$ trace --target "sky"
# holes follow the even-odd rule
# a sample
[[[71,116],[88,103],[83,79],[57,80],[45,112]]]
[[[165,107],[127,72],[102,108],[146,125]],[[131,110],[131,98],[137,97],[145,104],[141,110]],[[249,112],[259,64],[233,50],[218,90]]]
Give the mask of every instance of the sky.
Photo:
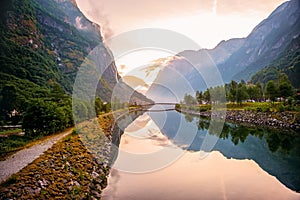
[[[259,0],[187,0],[123,0],[76,0],[78,6],[85,16],[94,22],[100,24],[104,41],[114,37],[124,32],[142,28],[161,28],[174,31],[184,35],[197,43],[202,48],[214,48],[219,42],[233,38],[237,38],[246,37],[261,21],[269,16],[273,10],[286,0],[267,0],[263,1]],[[137,67],[142,67],[159,58],[170,56],[175,56],[168,52],[157,50],[143,50],[139,49],[122,56],[115,59],[120,75],[124,76],[129,73],[131,75],[135,73]],[[143,75],[136,75],[145,80]]]
[[[152,27],[169,29],[183,34],[189,37],[198,43],[201,47],[208,48],[214,48],[221,40],[225,40],[237,37],[246,37],[256,25],[268,16],[274,9],[286,0],[264,0],[266,1],[256,0],[249,1],[241,0],[187,0],[135,0],[77,0],[77,3],[82,12],[91,20],[101,24],[103,33],[106,38],[111,37],[119,33],[139,28],[147,28]]]

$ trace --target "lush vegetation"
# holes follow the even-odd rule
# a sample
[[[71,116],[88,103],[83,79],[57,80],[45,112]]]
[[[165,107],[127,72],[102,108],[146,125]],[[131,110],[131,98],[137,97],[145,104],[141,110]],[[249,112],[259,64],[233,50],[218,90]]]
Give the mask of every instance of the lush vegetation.
[[[26,134],[35,135],[43,134],[47,135],[53,133],[59,132],[73,125],[72,113],[71,100],[58,85],[55,85],[52,91],[50,98],[38,99],[32,99],[28,101],[28,105],[24,113],[23,118],[23,129],[25,130]]]
[[[232,81],[230,83],[223,86],[219,86],[212,88],[210,88],[203,92],[198,90],[195,95],[186,94],[181,102],[181,108],[185,109],[189,108],[190,110],[199,111],[203,111],[210,110],[211,106],[209,105],[212,103],[223,103],[227,102],[226,106],[228,110],[229,109],[238,109],[267,112],[268,111],[299,111],[299,96],[297,96],[296,89],[292,85],[288,78],[286,74],[280,74],[275,81],[271,80],[266,83],[264,87],[259,82],[255,84],[247,83],[243,81],[240,82]]]
[[[1,138],[1,152],[15,149],[42,135],[46,135],[63,130],[73,124],[71,101],[70,94],[72,90],[72,85],[78,68],[89,51],[101,42],[101,38],[96,38],[97,34],[79,31],[69,23],[73,21],[65,13],[68,9],[75,17],[81,14],[71,5],[67,5],[65,10],[60,9],[55,1],[42,0],[34,1],[26,0],[22,1],[12,0],[5,0],[0,2],[0,75],[0,125],[10,124],[8,125],[23,124],[23,129],[26,133],[25,136],[13,136],[6,138]],[[99,102],[97,98],[96,103],[97,114],[100,110],[106,112],[111,109],[109,104],[99,106]],[[93,37],[86,37],[87,34]],[[94,107],[89,110],[96,109]]]
[[[6,86],[2,91],[1,108],[2,124],[9,123],[12,125],[22,123],[22,131],[26,131],[24,136],[18,135],[12,135],[8,134],[11,130],[1,131],[9,137],[1,137],[0,142],[0,154],[2,155],[8,152],[16,150],[28,143],[40,137],[61,131],[73,125],[71,97],[64,92],[64,90],[57,84],[53,84],[52,88],[48,90],[44,89],[41,96],[36,97],[28,95],[28,99],[17,92],[18,89],[13,86]],[[8,115],[12,109],[18,109],[17,113]]]
[[[0,130],[0,135],[6,135],[17,134],[22,132],[22,129],[18,128],[14,129],[12,129],[1,131]]]
[[[77,71],[87,55],[95,46],[101,44],[102,40],[98,27],[96,27],[82,15],[82,13],[69,1],[39,0],[34,1],[30,0],[19,1],[17,0],[5,0],[0,2],[0,87],[0,126],[6,124],[22,124],[27,134],[35,135],[42,134],[49,134],[59,131],[73,124],[71,108],[71,101],[70,97]],[[79,119],[86,119],[96,114],[124,107],[124,105],[118,101],[114,101],[113,105],[102,101],[110,99],[113,87],[116,81],[116,77],[108,72],[106,76],[100,79],[96,94],[101,93],[101,98],[96,98],[95,107],[93,102],[84,102],[75,100],[75,112],[79,112]],[[76,22],[78,16],[84,29],[80,28]]]
[[[278,98],[284,101],[290,98],[296,98],[296,89],[292,85],[286,75],[281,74],[276,81],[271,80],[263,87],[259,82],[255,84],[245,83],[245,81],[237,82],[233,80],[229,84],[225,84],[225,86],[220,86],[209,88],[205,92],[199,91],[196,92],[195,96],[189,95],[191,94],[186,94],[183,99],[182,103],[190,105],[193,104],[197,104],[210,103],[214,101],[224,102],[225,98],[222,100],[222,95],[226,96],[227,101],[232,102],[241,103],[246,100],[258,102],[266,100],[270,100],[274,102]]]
[[[22,124],[27,136],[45,135],[60,131],[73,124],[72,113],[71,93],[73,83],[77,70],[90,50],[101,42],[100,35],[92,30],[85,31],[77,30],[74,24],[74,17],[83,15],[68,1],[59,3],[65,5],[64,10],[59,7],[58,3],[52,0],[39,0],[35,1],[27,0],[22,1],[12,0],[5,0],[0,2],[0,102],[0,126]],[[82,19],[86,25],[92,24],[85,19]],[[85,37],[87,33],[92,37]]]

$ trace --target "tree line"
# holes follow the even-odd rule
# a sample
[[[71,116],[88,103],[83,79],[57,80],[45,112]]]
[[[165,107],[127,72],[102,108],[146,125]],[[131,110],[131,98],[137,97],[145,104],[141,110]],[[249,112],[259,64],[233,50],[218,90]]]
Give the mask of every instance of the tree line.
[[[35,92],[29,91],[31,92],[26,91],[22,93],[17,86],[13,84],[4,86],[0,94],[0,126],[5,125],[21,125],[27,136],[35,137],[39,135],[47,135],[62,131],[67,128],[73,126],[74,122],[72,108],[72,101],[71,96],[64,91],[58,83],[52,83],[50,89],[37,87]],[[111,111],[111,103],[104,102],[98,97],[96,97],[94,106],[91,106],[93,102],[79,102],[74,106],[80,107],[80,115],[84,121],[89,117],[97,115]]]
[[[235,102],[240,104],[244,101],[249,100],[255,102],[259,102],[269,100],[273,102],[277,100],[284,101],[288,100],[291,101],[296,98],[296,89],[293,87],[288,78],[285,74],[282,74],[277,81],[272,80],[268,81],[266,85],[263,85],[259,82],[255,84],[247,83],[244,81],[237,82],[233,80],[229,83],[222,86],[218,86],[209,88],[204,91],[196,91],[196,93],[193,97],[191,94],[186,94],[181,102],[183,104],[193,105],[194,104],[206,104],[216,102]]]

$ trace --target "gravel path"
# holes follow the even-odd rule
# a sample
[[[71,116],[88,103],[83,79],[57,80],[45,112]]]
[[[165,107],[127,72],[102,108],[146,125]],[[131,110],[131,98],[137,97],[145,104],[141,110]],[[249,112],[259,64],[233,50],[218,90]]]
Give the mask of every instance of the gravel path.
[[[6,180],[12,175],[16,173],[33,161],[50,148],[59,140],[72,132],[73,128],[64,132],[54,136],[42,142],[28,148],[21,150],[14,154],[10,156],[5,160],[4,161],[0,161],[0,183],[1,183]]]

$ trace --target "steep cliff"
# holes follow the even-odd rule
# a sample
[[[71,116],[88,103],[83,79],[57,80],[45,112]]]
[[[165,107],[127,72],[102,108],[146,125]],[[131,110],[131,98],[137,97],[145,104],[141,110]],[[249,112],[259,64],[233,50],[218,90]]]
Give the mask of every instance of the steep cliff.
[[[270,80],[278,80],[278,77],[283,73],[287,75],[292,84],[295,88],[299,88],[300,86],[300,78],[299,80],[300,74],[300,36],[296,37],[285,50],[279,57],[266,66],[261,70],[254,74],[251,79],[252,82],[261,82],[259,83],[265,84]]]
[[[256,26],[249,36],[247,37],[243,46],[237,51],[223,64],[219,66],[219,68],[225,80],[228,81],[232,78],[238,80],[243,79],[248,80],[253,74],[278,57],[284,51],[294,38],[298,37],[300,33],[300,0],[292,0],[282,4],[266,19]]]
[[[292,0],[284,3],[274,10],[270,16],[255,27],[251,33],[245,38],[228,40],[220,42],[214,49],[201,49],[197,51],[187,50],[179,53],[178,57],[162,68],[157,77],[154,83],[146,95],[152,98],[157,97],[163,94],[169,94],[168,88],[172,88],[172,85],[179,85],[178,80],[181,80],[184,86],[180,90],[180,86],[172,91],[178,94],[180,100],[184,91],[188,91],[185,87],[190,88],[190,91],[194,90],[202,90],[210,86],[205,79],[214,78],[215,74],[206,73],[213,67],[217,67],[225,83],[231,81],[232,79],[239,80],[243,79],[248,80],[257,72],[267,66],[269,72],[274,70],[275,65],[277,71],[281,71],[288,74],[295,86],[299,85],[296,76],[298,73],[298,50],[299,44],[300,26],[300,0]],[[200,63],[197,70],[189,61],[193,63]],[[170,74],[173,74],[173,80],[169,80]],[[169,99],[174,99],[174,94],[171,94]],[[254,80],[262,79],[257,76]],[[267,73],[260,73],[259,77]],[[209,74],[205,77],[202,75]]]
[[[86,19],[76,5],[76,1],[68,0],[5,0],[0,2],[0,73],[0,91],[7,86],[13,86],[16,88],[17,96],[21,96],[21,101],[33,97],[42,97],[45,92],[56,82],[70,94],[72,93],[73,86],[78,70],[84,61],[87,55],[97,46],[103,44],[99,26]],[[103,100],[109,101],[114,87],[118,82],[120,78],[113,60],[111,60],[99,81],[98,92],[102,94]],[[107,63],[104,53],[108,54],[109,50],[105,48],[105,52],[101,55],[102,63]],[[124,93],[129,92],[130,93],[132,89],[128,87],[128,91],[124,90]]]

